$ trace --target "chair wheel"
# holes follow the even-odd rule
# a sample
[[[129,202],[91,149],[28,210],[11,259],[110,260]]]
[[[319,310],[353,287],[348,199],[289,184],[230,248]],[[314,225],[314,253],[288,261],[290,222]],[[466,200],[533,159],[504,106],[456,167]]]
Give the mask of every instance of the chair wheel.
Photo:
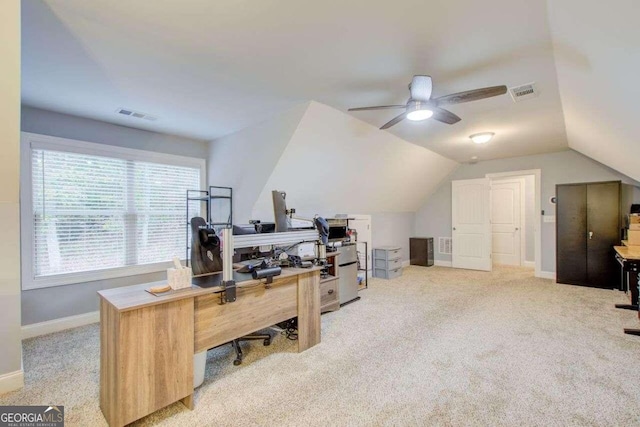
[[[242,360],[240,359],[235,359],[233,362],[234,365],[237,366],[241,364],[242,362]]]
[[[271,344],[271,340],[270,339],[266,339],[263,341],[263,345],[265,346],[269,346]]]

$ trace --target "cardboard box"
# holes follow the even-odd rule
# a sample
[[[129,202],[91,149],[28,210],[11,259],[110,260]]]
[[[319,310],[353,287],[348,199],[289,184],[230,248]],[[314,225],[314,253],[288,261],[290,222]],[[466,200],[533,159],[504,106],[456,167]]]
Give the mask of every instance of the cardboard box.
[[[635,214],[631,214],[630,216],[629,214],[629,224],[640,224],[640,215]]]
[[[627,240],[629,246],[640,246],[640,230],[630,230],[632,229],[628,230],[628,236]]]
[[[635,223],[637,224],[630,224],[629,226],[629,230],[640,230],[640,223]]]

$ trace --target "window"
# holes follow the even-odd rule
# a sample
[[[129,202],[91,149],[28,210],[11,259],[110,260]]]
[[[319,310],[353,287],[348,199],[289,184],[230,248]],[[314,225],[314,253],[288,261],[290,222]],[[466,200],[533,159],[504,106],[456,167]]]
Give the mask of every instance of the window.
[[[184,258],[186,245],[186,191],[202,188],[204,179],[204,160],[101,145],[32,134],[23,134],[23,190],[30,194],[22,194],[23,252],[23,289],[29,289],[88,281],[163,270],[174,256]]]

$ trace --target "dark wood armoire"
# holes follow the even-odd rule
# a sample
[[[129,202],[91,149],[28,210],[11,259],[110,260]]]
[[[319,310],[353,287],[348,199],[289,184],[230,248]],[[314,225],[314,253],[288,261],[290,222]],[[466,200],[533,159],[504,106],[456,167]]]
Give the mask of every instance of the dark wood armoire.
[[[556,185],[556,243],[557,251],[556,282],[560,283],[605,288],[619,288],[619,270],[615,261],[613,247],[620,244],[620,201],[621,181],[602,182]]]

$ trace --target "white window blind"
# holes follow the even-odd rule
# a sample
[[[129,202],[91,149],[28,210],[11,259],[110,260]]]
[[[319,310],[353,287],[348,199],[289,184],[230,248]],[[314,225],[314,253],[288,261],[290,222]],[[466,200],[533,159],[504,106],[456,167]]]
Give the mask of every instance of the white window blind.
[[[73,274],[82,282],[82,273],[168,262],[175,256],[184,258],[186,244],[186,191],[201,188],[201,168],[143,161],[141,160],[38,148],[32,148],[30,162],[31,176],[32,246],[32,277],[35,281],[49,277]]]

